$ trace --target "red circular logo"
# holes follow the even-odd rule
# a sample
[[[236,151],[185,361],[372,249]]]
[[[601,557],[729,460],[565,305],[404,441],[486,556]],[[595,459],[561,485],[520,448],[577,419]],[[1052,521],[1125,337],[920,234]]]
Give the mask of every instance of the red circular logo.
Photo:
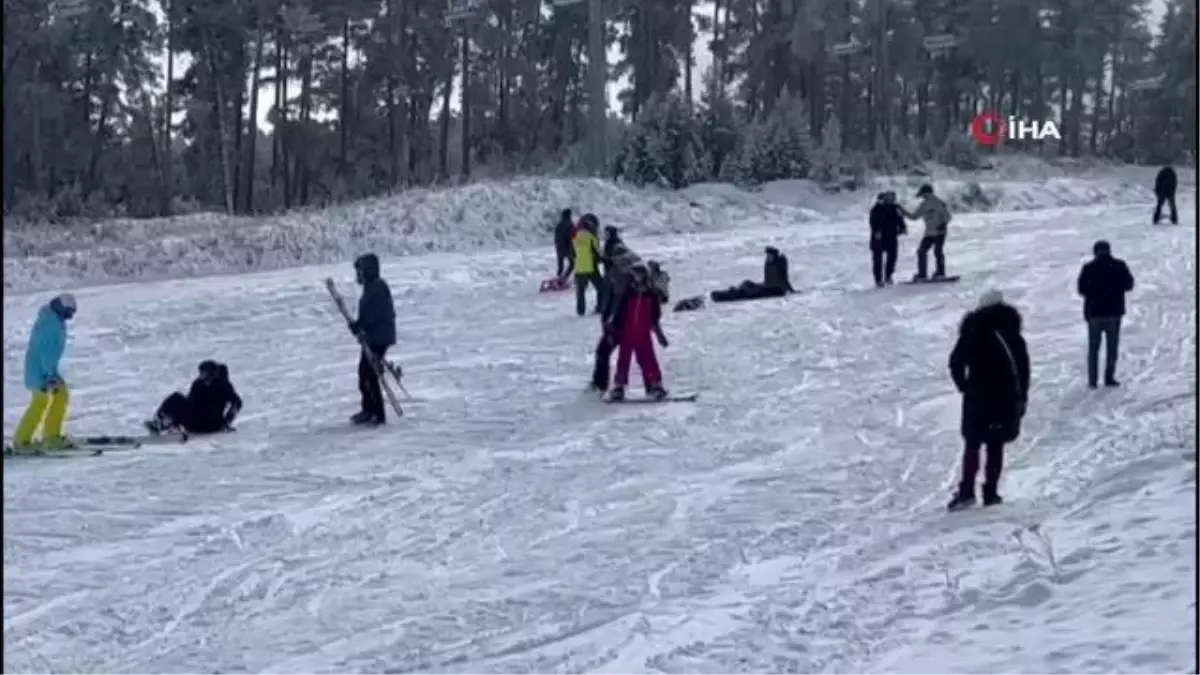
[[[980,144],[990,146],[998,144],[1000,140],[1007,132],[1007,126],[1003,117],[996,112],[986,111],[975,117],[971,124],[970,132],[973,138]]]

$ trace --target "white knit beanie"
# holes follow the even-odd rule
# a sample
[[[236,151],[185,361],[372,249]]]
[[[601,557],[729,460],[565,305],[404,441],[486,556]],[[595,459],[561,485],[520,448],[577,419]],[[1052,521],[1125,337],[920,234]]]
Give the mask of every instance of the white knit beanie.
[[[979,299],[978,306],[980,309],[996,305],[1003,303],[1004,299],[1001,292],[999,290],[993,289],[984,293]]]

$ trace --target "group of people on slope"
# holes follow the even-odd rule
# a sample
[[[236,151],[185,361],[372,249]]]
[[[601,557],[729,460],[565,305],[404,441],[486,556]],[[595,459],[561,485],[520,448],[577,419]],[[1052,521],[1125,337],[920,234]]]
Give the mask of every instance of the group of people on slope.
[[[928,280],[928,254],[932,250],[935,262],[933,280],[946,277],[944,248],[948,232],[948,226],[952,218],[948,205],[935,194],[932,185],[924,184],[919,189],[916,196],[922,200],[914,212],[909,212],[899,203],[895,191],[886,191],[878,194],[869,214],[870,244],[874,282],[878,288],[892,284],[898,256],[899,237],[907,233],[906,219],[921,219],[924,223],[924,230],[917,252],[917,271],[912,280],[919,281]]]
[[[961,431],[964,438],[961,481],[948,507],[953,510],[976,503],[975,489],[981,450],[987,455],[981,496],[985,505],[1001,503],[1002,499],[998,492],[1005,446],[1018,438],[1022,421],[1026,412],[1030,387],[1030,361],[1027,346],[1022,334],[1022,316],[996,291],[989,291],[981,299],[977,308],[966,314],[960,326],[958,338],[949,358],[949,368],[952,381],[962,395]],[[1101,340],[1105,341],[1106,357],[1103,382],[1106,387],[1117,387],[1116,370],[1121,323],[1126,310],[1125,295],[1134,289],[1134,278],[1125,262],[1113,256],[1110,244],[1102,239],[1093,245],[1094,258],[1083,265],[1077,280],[1077,291],[1083,299],[1083,313],[1088,328],[1087,375],[1089,389],[1098,388],[1098,357]]]

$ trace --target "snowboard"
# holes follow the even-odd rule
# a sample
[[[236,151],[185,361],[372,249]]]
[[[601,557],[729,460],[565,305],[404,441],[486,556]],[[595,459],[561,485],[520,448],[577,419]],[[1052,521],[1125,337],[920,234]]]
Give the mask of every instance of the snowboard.
[[[935,278],[931,278],[923,280],[915,280],[911,279],[900,283],[907,285],[937,284],[940,283],[950,283],[959,281],[961,277],[957,275]]]
[[[683,394],[671,394],[662,400],[649,397],[627,398],[619,401],[615,401],[610,399],[605,399],[605,403],[618,405],[627,404],[649,404],[675,402],[692,402],[696,401],[698,397],[698,393],[687,393]]]

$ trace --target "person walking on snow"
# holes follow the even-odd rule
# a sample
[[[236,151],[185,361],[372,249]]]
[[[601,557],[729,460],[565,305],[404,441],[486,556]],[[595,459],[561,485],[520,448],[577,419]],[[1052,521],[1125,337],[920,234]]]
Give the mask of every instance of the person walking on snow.
[[[618,228],[607,225],[604,229],[604,237],[602,255],[602,261],[604,265],[604,281],[606,289],[606,303],[603,314],[604,320],[611,318],[611,314],[619,297],[623,294],[630,279],[632,267],[642,262],[641,258],[629,248],[620,235]]]
[[[1154,189],[1156,197],[1156,204],[1153,217],[1153,224],[1157,225],[1162,216],[1162,208],[1165,202],[1170,207],[1170,220],[1172,224],[1178,224],[1178,216],[1175,199],[1177,187],[1177,174],[1171,166],[1164,166],[1156,176]]]
[[[976,309],[966,314],[961,323],[958,338],[949,358],[949,371],[955,386],[962,395],[961,431],[964,439],[961,480],[956,493],[948,505],[950,511],[975,504],[975,488],[981,449],[987,449],[983,488],[983,504],[992,505],[1002,503],[998,488],[1003,466],[1005,445],[1017,440],[1027,405],[1030,382],[1030,364],[1026,343],[1021,332],[1022,318],[1017,309],[1005,303],[1000,291],[985,292]]]
[[[358,384],[361,395],[361,410],[350,419],[354,424],[369,425],[383,425],[386,421],[385,403],[380,381],[386,351],[396,343],[395,309],[390,287],[381,277],[379,257],[370,253],[359,257],[355,262],[356,280],[362,287],[362,294],[359,301],[357,319],[348,323],[351,333],[360,337],[364,347],[358,366]]]
[[[647,396],[657,400],[665,399],[669,394],[662,384],[662,375],[652,340],[656,339],[659,345],[666,349],[669,343],[660,326],[662,307],[659,294],[651,286],[648,267],[639,263],[633,266],[629,288],[618,301],[613,313],[608,333],[619,345],[614,386],[609,393],[609,400],[616,402],[624,400],[632,358],[636,357]]]
[[[155,435],[181,430],[188,434],[209,434],[233,430],[232,425],[244,404],[230,379],[227,366],[212,360],[205,360],[198,365],[198,376],[193,382],[186,396],[179,392],[175,392],[166,397],[157,410],[154,418],[144,423],[148,432]]]
[[[896,200],[896,192],[888,191],[879,194],[869,213],[870,241],[870,249],[872,257],[872,269],[875,285],[879,287],[892,284],[898,253],[898,238],[907,232],[902,210]]]
[[[574,229],[572,236],[573,262],[575,278],[576,302],[576,311],[578,316],[584,316],[586,312],[586,292],[588,285],[592,286],[596,295],[596,313],[600,313],[604,306],[606,291],[598,270],[598,264],[601,256],[597,234],[599,225],[598,220],[593,214],[585,214]]]
[[[15,431],[13,446],[14,450],[26,450],[38,447],[45,449],[65,449],[72,446],[62,431],[70,401],[68,387],[60,372],[60,363],[64,354],[68,335],[67,324],[75,315],[77,307],[75,298],[70,293],[62,293],[40,309],[31,331],[25,357],[24,384],[32,393],[32,398]],[[42,431],[42,441],[38,445],[34,439],[40,427]]]
[[[933,277],[935,279],[946,277],[945,266],[944,248],[951,216],[948,206],[945,202],[935,195],[931,185],[925,184],[920,187],[916,196],[922,199],[915,212],[910,213],[902,210],[903,215],[910,219],[920,219],[924,221],[924,232],[917,251],[918,270],[913,281],[923,281],[927,279],[927,259],[929,251],[933,250],[936,268]]]
[[[572,258],[572,232],[574,228],[571,209],[565,209],[560,213],[560,218],[555,227],[554,236],[557,264],[556,278],[562,279],[571,273],[573,267]]]
[[[1112,256],[1110,243],[1100,240],[1093,245],[1094,258],[1083,265],[1077,281],[1077,291],[1084,299],[1084,317],[1088,327],[1087,371],[1089,388],[1096,389],[1098,381],[1098,359],[1101,340],[1105,343],[1106,353],[1104,383],[1106,387],[1116,387],[1120,384],[1115,378],[1122,319],[1126,311],[1125,294],[1134,289],[1134,278],[1125,262]]]

